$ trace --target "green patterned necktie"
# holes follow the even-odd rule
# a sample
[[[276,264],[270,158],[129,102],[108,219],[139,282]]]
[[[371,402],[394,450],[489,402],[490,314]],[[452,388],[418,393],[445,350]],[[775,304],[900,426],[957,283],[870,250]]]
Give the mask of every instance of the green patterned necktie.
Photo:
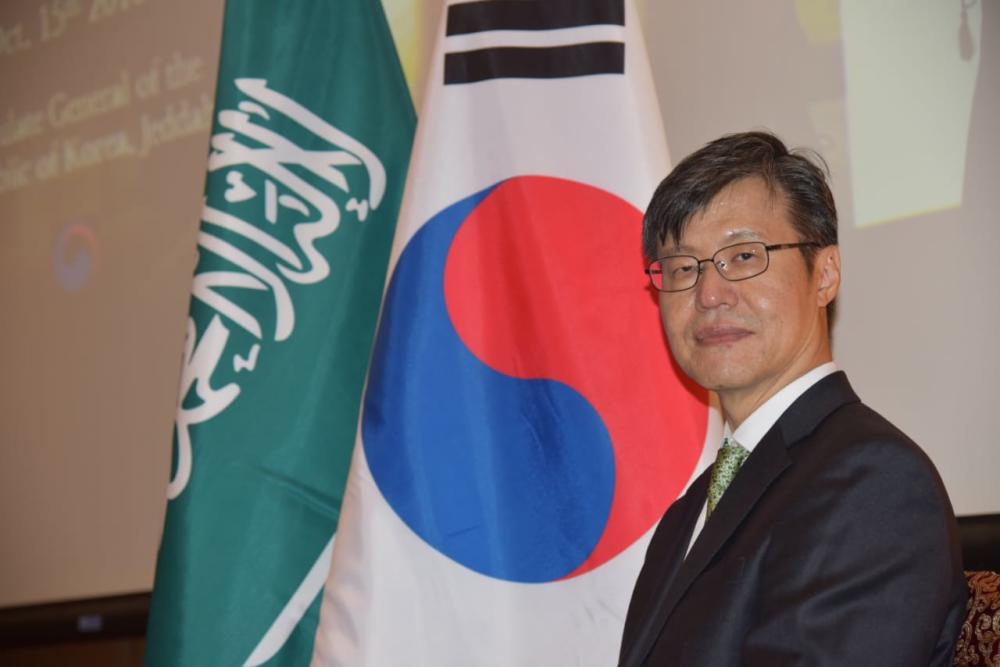
[[[749,451],[733,439],[725,438],[722,446],[719,451],[712,469],[707,497],[707,509],[706,518],[711,515],[724,493],[736,475],[743,463],[749,455]]]

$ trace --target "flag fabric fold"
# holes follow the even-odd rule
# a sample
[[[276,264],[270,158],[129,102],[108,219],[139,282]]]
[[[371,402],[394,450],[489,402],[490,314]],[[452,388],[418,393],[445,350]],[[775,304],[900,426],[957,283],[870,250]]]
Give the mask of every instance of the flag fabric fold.
[[[667,506],[684,489],[702,454],[711,415],[705,395],[682,378],[665,349],[654,295],[648,290],[640,244],[641,212],[668,165],[665,141],[636,13],[624,0],[448,3],[441,17],[390,265],[338,536],[324,593],[313,663],[319,665],[607,665],[615,662],[626,607],[650,531]]]
[[[148,665],[305,664],[312,652],[322,587],[328,571],[355,434],[360,401],[415,125],[415,116],[381,3],[375,0],[274,2],[246,0],[227,2],[197,258],[185,338],[165,525],[158,558],[145,657]]]

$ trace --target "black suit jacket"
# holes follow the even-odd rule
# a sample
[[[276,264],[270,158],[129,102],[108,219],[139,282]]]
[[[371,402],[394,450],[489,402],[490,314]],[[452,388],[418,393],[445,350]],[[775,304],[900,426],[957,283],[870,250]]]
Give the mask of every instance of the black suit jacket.
[[[933,464],[910,439],[857,399],[843,372],[824,377],[792,404],[752,452],[714,511],[685,559],[685,550],[706,497],[708,470],[666,512],[653,536],[629,605],[619,663],[627,667],[642,665],[768,665],[900,666],[951,665],[955,640],[964,616],[966,592],[953,510]]]

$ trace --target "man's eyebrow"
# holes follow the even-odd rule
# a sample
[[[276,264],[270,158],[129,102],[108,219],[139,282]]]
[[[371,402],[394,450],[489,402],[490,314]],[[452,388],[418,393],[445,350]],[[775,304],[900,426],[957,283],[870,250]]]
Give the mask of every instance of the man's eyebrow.
[[[738,243],[745,240],[758,241],[762,240],[762,236],[758,231],[749,228],[729,230],[725,234],[726,244],[734,243]],[[693,247],[683,244],[675,244],[670,246],[666,246],[661,249],[661,256],[666,256],[679,254],[695,256],[696,253]]]
[[[662,248],[660,252],[661,256],[668,256],[680,254],[689,255],[693,255],[694,253],[693,249],[689,246],[678,244]]]

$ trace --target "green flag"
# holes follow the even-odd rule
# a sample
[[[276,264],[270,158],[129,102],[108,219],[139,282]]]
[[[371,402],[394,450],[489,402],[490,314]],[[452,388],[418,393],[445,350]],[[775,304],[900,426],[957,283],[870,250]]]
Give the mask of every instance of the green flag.
[[[227,3],[205,195],[181,373],[167,514],[157,566],[146,653],[148,665],[304,664],[308,662],[354,440],[361,393],[416,120],[380,1],[376,0],[301,1],[233,0]]]

